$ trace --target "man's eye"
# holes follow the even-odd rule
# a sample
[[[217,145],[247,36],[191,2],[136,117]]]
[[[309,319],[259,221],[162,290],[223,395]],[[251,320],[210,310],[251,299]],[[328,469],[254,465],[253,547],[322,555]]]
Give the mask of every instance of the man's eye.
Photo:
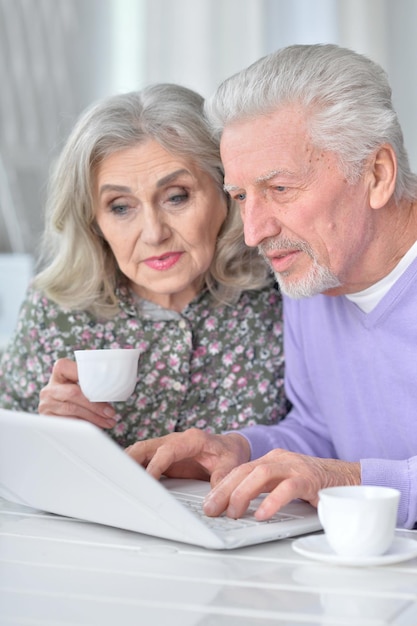
[[[242,193],[239,193],[234,196],[234,200],[235,200],[239,203],[244,202],[245,198],[246,200],[246,195],[243,191]]]
[[[279,185],[275,187],[275,190],[279,192],[285,192],[287,188],[287,187],[280,185]]]

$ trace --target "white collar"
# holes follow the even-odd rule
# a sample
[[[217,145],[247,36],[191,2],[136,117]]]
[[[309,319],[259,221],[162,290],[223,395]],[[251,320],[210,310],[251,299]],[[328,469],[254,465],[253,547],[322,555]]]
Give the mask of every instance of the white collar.
[[[398,279],[417,257],[417,240],[390,273],[381,280],[362,291],[350,294],[346,294],[346,298],[353,302],[362,310],[367,313],[373,310]]]

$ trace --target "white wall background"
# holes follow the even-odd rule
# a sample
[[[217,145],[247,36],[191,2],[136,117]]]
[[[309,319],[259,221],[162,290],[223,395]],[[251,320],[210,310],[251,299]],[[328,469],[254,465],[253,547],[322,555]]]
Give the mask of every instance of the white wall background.
[[[220,81],[272,50],[293,43],[335,42],[366,54],[383,65],[390,77],[412,164],[417,170],[417,62],[417,0],[256,0],[0,0],[0,190],[0,252],[28,252],[36,256],[42,222],[42,209],[48,167],[77,115],[91,101],[111,93],[140,88],[146,83],[163,81],[180,82],[208,96]]]

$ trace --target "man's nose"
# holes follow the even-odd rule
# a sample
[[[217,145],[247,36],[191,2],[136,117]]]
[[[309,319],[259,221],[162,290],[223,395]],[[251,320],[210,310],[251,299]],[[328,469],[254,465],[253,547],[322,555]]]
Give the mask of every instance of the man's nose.
[[[279,235],[281,231],[281,226],[274,214],[273,207],[267,199],[261,195],[251,197],[248,195],[241,209],[241,213],[244,227],[244,233],[245,243],[251,247],[256,247],[264,240],[271,237],[275,237]]]

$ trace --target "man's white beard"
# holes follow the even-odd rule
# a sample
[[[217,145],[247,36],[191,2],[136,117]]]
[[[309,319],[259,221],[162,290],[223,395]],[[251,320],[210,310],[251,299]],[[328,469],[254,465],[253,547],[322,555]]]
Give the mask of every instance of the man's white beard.
[[[306,275],[297,280],[291,281],[291,279],[286,280],[290,275],[290,271],[277,273],[271,268],[276,278],[282,293],[292,298],[297,299],[309,297],[322,293],[340,286],[340,282],[336,275],[328,268],[319,264],[312,249],[307,243],[302,241],[294,242],[285,237],[280,237],[269,240],[258,247],[259,252],[270,266],[271,265],[266,255],[266,252],[276,250],[284,251],[286,250],[290,251],[299,250],[307,254],[312,259],[312,264]]]

